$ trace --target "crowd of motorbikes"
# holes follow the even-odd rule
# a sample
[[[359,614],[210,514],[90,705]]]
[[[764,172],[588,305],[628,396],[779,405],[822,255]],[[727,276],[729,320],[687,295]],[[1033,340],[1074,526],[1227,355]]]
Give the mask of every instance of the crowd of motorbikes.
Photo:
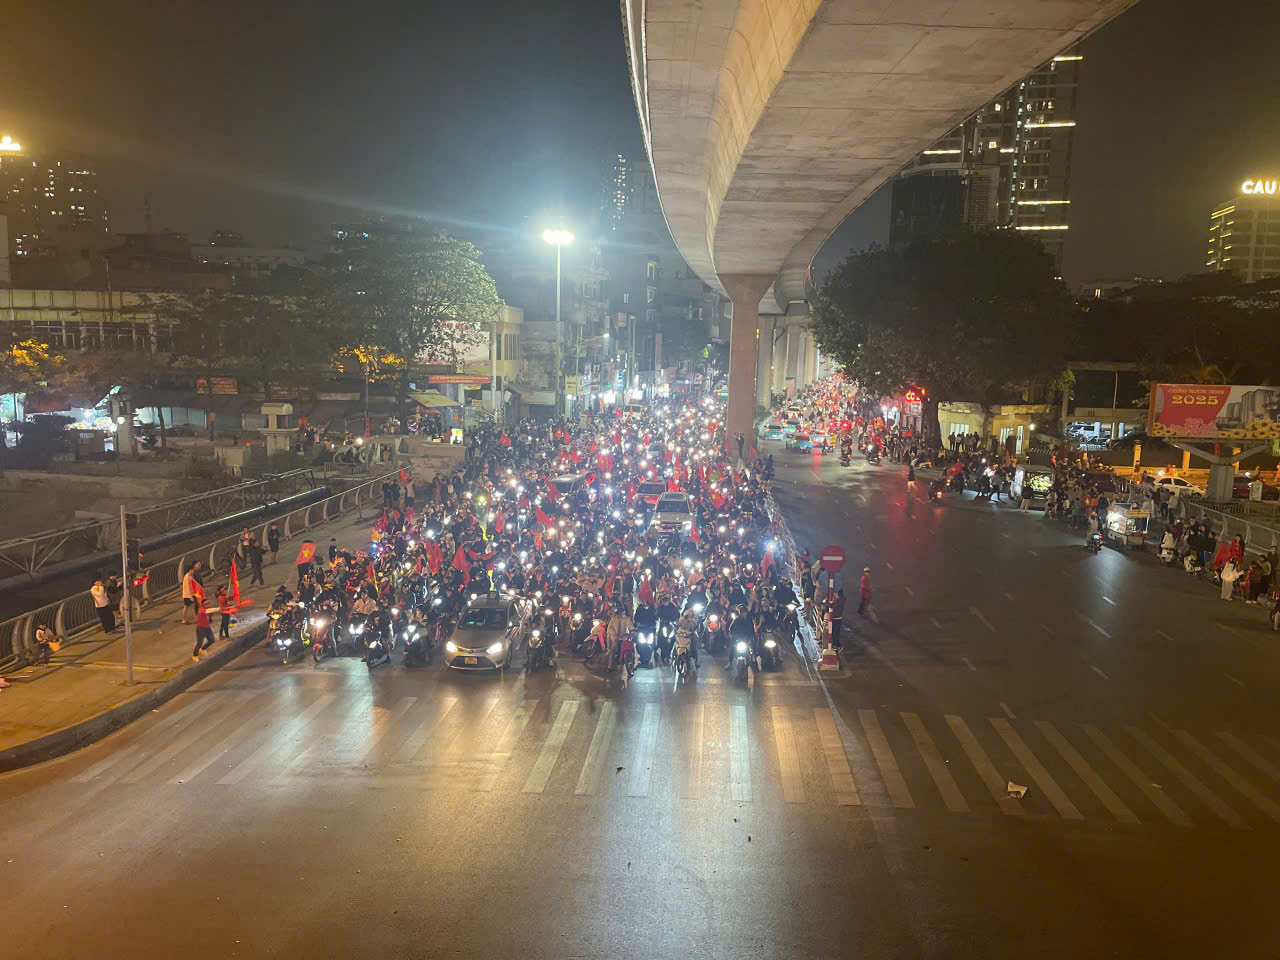
[[[638,419],[619,421],[610,416],[549,428],[517,424],[517,442],[496,430],[440,506],[411,519],[385,509],[368,551],[332,550],[293,591],[282,585],[269,607],[268,651],[285,665],[310,655],[315,663],[334,657],[360,657],[370,670],[398,655],[407,667],[435,663],[469,605],[480,595],[524,598],[529,613],[519,629],[527,671],[544,669],[566,654],[608,673],[670,665],[679,680],[692,679],[703,655],[722,657],[734,677],[781,666],[784,649],[799,633],[796,599],[767,512],[767,464],[731,465],[715,425],[715,410],[699,402],[673,403]],[[690,520],[683,531],[655,533],[648,520],[653,507],[636,494],[636,484],[658,479],[689,496]],[[572,469],[581,479],[563,495],[554,495],[549,480]],[[437,548],[433,563],[430,546],[447,543],[443,564]]]

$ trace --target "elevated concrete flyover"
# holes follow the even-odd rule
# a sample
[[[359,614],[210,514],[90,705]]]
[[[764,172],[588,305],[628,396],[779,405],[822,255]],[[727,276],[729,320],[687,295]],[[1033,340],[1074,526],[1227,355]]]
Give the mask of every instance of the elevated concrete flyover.
[[[750,432],[759,313],[787,315],[806,300],[809,265],[824,241],[862,201],[913,158],[991,99],[1132,4],[1135,0],[621,0],[633,91],[663,210],[674,238],[687,262],[708,284],[732,298],[734,309],[730,356],[729,436]]]

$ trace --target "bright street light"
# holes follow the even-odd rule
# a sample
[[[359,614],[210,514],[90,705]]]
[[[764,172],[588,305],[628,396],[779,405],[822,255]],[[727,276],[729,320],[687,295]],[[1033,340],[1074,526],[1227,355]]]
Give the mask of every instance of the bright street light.
[[[551,245],[562,246],[571,244],[575,239],[573,233],[567,230],[557,229],[548,229],[543,232],[542,237],[545,242]]]

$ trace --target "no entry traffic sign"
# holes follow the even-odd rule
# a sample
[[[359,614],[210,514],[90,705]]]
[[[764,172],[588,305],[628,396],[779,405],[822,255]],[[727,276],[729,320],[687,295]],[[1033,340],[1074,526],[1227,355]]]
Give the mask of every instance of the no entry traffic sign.
[[[824,548],[820,554],[819,561],[822,568],[829,572],[833,573],[839,571],[844,565],[846,561],[846,552],[839,546],[833,545]]]

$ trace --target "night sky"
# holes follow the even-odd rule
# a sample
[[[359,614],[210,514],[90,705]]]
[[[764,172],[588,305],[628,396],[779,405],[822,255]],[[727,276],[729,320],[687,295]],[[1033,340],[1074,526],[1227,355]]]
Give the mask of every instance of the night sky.
[[[638,150],[639,136],[626,73],[618,7],[610,0],[396,4],[373,2],[109,4],[68,0],[25,6],[0,34],[0,132],[69,157],[81,149],[96,159],[117,230],[141,230],[144,197],[151,196],[154,226],[184,230],[201,239],[213,228],[239,229],[254,243],[315,246],[328,223],[359,207],[413,213],[463,225],[513,226],[525,219],[572,218],[597,202],[602,159],[617,150]],[[1085,43],[1073,175],[1072,231],[1064,269],[1070,282],[1136,275],[1175,276],[1200,269],[1208,210],[1249,174],[1280,174],[1280,130],[1273,50],[1280,6],[1261,0],[1238,0],[1209,7],[1196,0],[1144,0]],[[818,261],[819,272],[843,251],[885,237],[888,206],[883,190],[848,222]]]

